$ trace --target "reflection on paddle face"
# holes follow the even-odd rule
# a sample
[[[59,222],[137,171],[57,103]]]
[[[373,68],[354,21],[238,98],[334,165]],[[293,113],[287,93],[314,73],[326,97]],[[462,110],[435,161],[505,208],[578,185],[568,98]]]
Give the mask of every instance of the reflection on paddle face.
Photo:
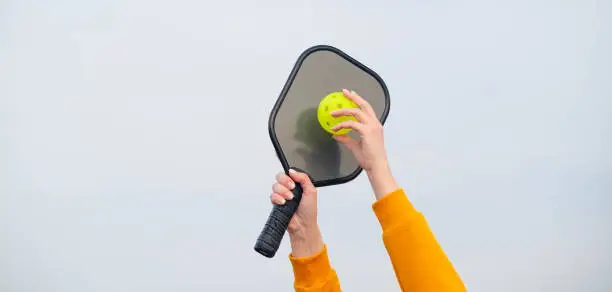
[[[304,111],[297,117],[297,126],[300,130],[296,132],[295,139],[304,145],[298,148],[294,151],[303,159],[305,166],[304,171],[308,173],[315,181],[337,178],[341,175],[340,172],[341,159],[339,143],[333,139],[330,134],[323,129],[320,125],[317,118],[317,108],[312,108]]]

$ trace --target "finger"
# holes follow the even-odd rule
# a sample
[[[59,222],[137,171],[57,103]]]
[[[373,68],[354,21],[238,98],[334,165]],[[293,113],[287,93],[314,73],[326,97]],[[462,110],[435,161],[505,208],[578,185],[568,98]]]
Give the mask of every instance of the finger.
[[[340,123],[333,127],[332,126],[332,131],[336,132],[337,131],[343,129],[352,129],[356,131],[361,135],[364,131],[364,125],[353,120],[349,120]]]
[[[286,174],[281,172],[276,175],[276,181],[280,184],[286,187],[287,189],[292,190],[295,188],[295,184],[293,180],[287,175]]]
[[[359,145],[357,140],[354,139],[348,135],[334,135],[333,138],[341,144],[348,148],[348,149],[352,151],[356,149],[357,149],[358,145]]]
[[[288,200],[293,199],[293,193],[286,187],[278,183],[274,183],[272,188],[273,192],[278,194]]]
[[[286,203],[286,199],[285,199],[280,195],[276,193],[272,193],[270,197],[272,203],[278,205],[284,205]]]
[[[364,99],[356,93],[354,91],[350,91],[346,89],[343,89],[343,93],[346,97],[354,102],[363,110],[369,115],[372,116],[376,116],[374,111],[371,105]]]
[[[301,185],[305,193],[308,190],[316,190],[310,179],[308,175],[304,173],[298,172],[293,169],[289,169],[289,174],[293,180]]]
[[[295,197],[294,196],[293,192],[289,191],[288,191],[281,193],[276,193],[279,195],[284,199],[287,200],[291,200]]]
[[[369,121],[369,117],[360,109],[356,108],[346,108],[337,110],[331,112],[331,115],[334,117],[347,116],[351,116],[355,117],[358,121],[363,122]]]

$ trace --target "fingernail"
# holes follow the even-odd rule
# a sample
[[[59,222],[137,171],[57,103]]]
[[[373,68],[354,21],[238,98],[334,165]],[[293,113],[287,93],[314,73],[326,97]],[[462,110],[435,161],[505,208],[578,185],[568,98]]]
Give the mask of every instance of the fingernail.
[[[298,172],[293,169],[289,169],[290,174],[291,173],[295,173],[294,174]]]
[[[279,203],[280,201],[280,205],[284,205],[286,202],[287,201],[283,198],[280,198]]]
[[[294,182],[291,182],[290,185],[291,190],[295,189],[296,186]]]
[[[292,200],[294,197],[294,195],[291,191],[289,194],[289,198],[287,199]]]

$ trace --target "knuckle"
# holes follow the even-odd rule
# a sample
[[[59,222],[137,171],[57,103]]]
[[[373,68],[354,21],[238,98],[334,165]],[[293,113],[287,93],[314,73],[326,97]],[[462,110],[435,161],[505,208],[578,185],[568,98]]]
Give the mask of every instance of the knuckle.
[[[367,128],[367,132],[370,133],[376,133],[378,131],[378,127],[377,129],[376,125],[369,125]]]
[[[287,191],[283,193],[282,196],[283,198],[288,200],[289,199],[293,196],[293,193],[289,191]]]
[[[276,193],[281,193],[286,190],[284,186],[280,184],[278,184],[278,183],[274,185],[273,190]]]
[[[308,175],[304,175],[303,183],[309,184],[313,184],[312,183]]]
[[[299,180],[300,185],[302,183],[307,183],[309,180],[309,176],[304,173],[300,173],[299,178],[300,182]]]

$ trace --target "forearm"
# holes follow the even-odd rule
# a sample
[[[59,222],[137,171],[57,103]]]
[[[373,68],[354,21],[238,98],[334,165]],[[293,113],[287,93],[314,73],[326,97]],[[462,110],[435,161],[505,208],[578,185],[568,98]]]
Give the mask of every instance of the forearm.
[[[306,228],[289,233],[292,252],[291,253],[293,257],[300,258],[308,257],[312,256],[316,254],[322,250],[324,245],[320,231],[317,225],[310,228]]]
[[[389,166],[386,161],[380,161],[374,166],[366,171],[372,188],[377,201],[399,188],[392,174]]]

